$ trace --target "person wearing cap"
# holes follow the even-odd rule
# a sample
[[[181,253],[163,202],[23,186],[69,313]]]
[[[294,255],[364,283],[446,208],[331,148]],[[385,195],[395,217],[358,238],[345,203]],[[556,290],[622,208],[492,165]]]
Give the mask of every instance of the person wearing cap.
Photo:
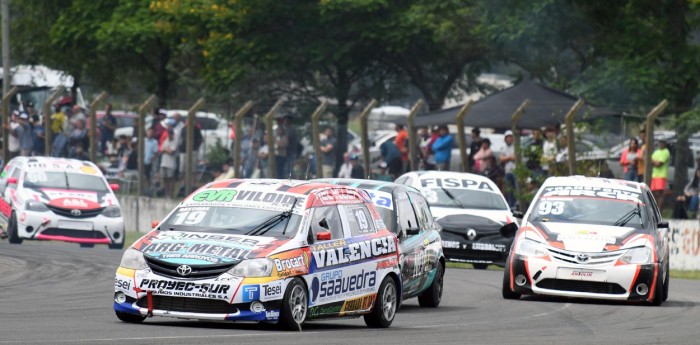
[[[353,167],[351,162],[350,161],[350,153],[346,152],[343,156],[343,160],[344,160],[339,170],[337,178],[351,178],[352,173],[352,169]]]
[[[513,208],[516,203],[515,193],[516,185],[516,181],[514,171],[516,166],[515,162],[514,139],[513,133],[511,130],[507,130],[504,135],[504,139],[506,146],[499,158],[500,163],[503,167],[505,175],[505,193],[506,199],[510,207]]]
[[[652,175],[650,188],[658,206],[659,206],[659,210],[663,210],[664,202],[664,198],[663,196],[667,181],[670,161],[670,152],[666,146],[667,144],[666,139],[658,139],[658,147],[652,154],[651,158],[653,167],[652,170]]]
[[[362,179],[366,178],[364,168],[360,162],[359,158],[357,154],[354,153],[350,155],[350,161],[352,166],[351,175],[350,177],[356,179]]]
[[[178,143],[175,134],[175,130],[173,127],[169,127],[166,132],[166,137],[162,144],[160,170],[161,178],[164,184],[165,197],[172,197],[173,195],[175,180],[175,174],[177,167],[177,155]]]
[[[29,123],[29,114],[26,112],[21,112],[19,116],[19,123],[21,130],[19,135],[20,151],[20,155],[25,156],[31,156],[33,146],[34,142],[32,129]]]
[[[436,140],[432,146],[432,150],[435,152],[436,168],[441,171],[449,171],[450,166],[451,152],[453,145],[453,140],[451,135],[450,135],[448,127],[444,125],[439,127],[439,133],[440,137]]]

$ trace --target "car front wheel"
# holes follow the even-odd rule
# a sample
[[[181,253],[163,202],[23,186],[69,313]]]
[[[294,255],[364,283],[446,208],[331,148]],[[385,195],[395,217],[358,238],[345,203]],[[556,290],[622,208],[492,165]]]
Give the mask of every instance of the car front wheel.
[[[507,261],[505,267],[502,285],[502,297],[505,299],[519,299],[521,296],[521,294],[512,291],[510,287],[511,283],[510,278],[510,268],[509,261]]]
[[[23,239],[19,237],[18,233],[18,229],[16,217],[14,211],[11,215],[7,225],[8,227],[9,238],[8,239],[9,243],[14,244],[21,244],[23,241]]]
[[[443,292],[444,272],[442,264],[438,264],[437,271],[432,283],[430,287],[423,294],[418,297],[419,305],[422,307],[432,307],[434,308],[439,306]]]
[[[308,310],[308,299],[307,290],[299,278],[294,278],[289,284],[286,290],[283,301],[280,315],[279,324],[282,328],[289,330],[297,330],[301,331],[301,327],[306,318]]]
[[[390,276],[386,276],[380,285],[379,292],[371,312],[363,317],[367,326],[371,328],[389,328],[393,320],[397,309],[398,299],[398,290],[395,281]]]

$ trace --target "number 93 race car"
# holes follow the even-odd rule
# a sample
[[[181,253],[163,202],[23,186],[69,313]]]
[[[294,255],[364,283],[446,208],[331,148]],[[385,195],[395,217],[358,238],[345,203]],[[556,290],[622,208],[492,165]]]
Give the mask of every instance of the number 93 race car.
[[[502,294],[505,299],[519,298],[523,294],[551,295],[556,296],[646,302],[659,305],[667,299],[669,286],[669,264],[668,223],[663,221],[652,195],[645,184],[618,180],[574,176],[570,177],[550,177],[543,184],[534,199],[517,234],[504,272]]]
[[[109,185],[97,166],[91,162],[68,159],[45,157],[16,157],[8,162],[0,175],[0,220],[7,231],[10,243],[20,244],[25,240],[52,240],[78,243],[82,246],[90,247],[96,244],[105,244],[114,249],[123,249],[124,233],[124,224],[118,201],[113,192],[119,185]]]
[[[126,322],[141,322],[148,316],[163,316],[189,319],[274,322],[287,329],[296,330],[308,319],[363,315],[369,327],[390,327],[401,301],[401,282],[398,259],[398,240],[386,227],[366,193],[357,189],[303,181],[281,180],[234,180],[215,181],[192,193],[155,228],[125,252],[115,278],[114,308],[119,319]]]

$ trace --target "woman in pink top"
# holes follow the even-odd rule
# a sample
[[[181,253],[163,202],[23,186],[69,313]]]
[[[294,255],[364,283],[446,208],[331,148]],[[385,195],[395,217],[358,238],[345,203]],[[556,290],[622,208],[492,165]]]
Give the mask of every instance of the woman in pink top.
[[[481,146],[478,152],[474,156],[474,160],[480,162],[477,165],[477,173],[482,173],[490,168],[490,158],[494,156],[492,151],[490,147],[491,144],[489,138],[484,138],[482,141]]]
[[[624,179],[630,181],[638,181],[638,172],[636,168],[637,163],[640,158],[641,160],[641,152],[639,148],[638,142],[636,138],[631,138],[629,144],[629,146],[622,151],[620,159],[620,163],[623,168],[624,174]]]

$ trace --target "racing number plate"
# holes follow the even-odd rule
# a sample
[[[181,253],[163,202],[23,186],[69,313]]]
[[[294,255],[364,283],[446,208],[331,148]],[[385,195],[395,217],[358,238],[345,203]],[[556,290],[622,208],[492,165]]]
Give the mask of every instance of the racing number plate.
[[[574,280],[580,280],[602,282],[607,282],[606,271],[602,270],[577,269],[569,268],[558,268],[557,273],[557,279]]]
[[[58,227],[62,229],[83,230],[93,230],[93,222],[71,221],[59,220],[58,225]]]

